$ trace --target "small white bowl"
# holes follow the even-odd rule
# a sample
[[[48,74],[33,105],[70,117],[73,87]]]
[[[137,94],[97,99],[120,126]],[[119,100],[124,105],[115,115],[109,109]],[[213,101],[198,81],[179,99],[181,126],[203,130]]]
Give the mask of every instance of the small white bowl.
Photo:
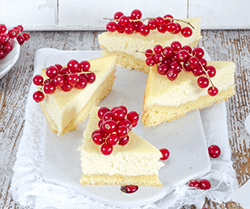
[[[20,52],[20,47],[19,43],[18,43],[15,38],[15,43],[13,48],[11,52],[3,59],[0,59],[0,79],[9,72],[16,62],[18,60]]]

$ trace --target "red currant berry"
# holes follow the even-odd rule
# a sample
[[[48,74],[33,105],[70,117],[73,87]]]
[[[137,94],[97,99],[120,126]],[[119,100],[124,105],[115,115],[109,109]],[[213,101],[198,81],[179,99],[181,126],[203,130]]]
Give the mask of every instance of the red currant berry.
[[[25,41],[25,40],[22,34],[18,34],[16,38],[16,39],[21,46]]]
[[[208,88],[208,94],[211,96],[216,96],[218,93],[218,89],[214,86],[212,86]]]
[[[120,138],[119,137],[117,134],[110,134],[107,138],[107,143],[111,145],[116,145],[118,142]]]
[[[101,124],[101,130],[107,133],[111,133],[115,131],[116,131],[116,122],[114,120],[110,119],[105,121]]]
[[[156,19],[155,17],[155,22],[157,26],[158,24],[158,26],[162,25],[164,21],[162,17],[157,17]]]
[[[176,34],[180,32],[181,30],[181,25],[179,23],[175,23],[176,25],[176,30],[172,33],[175,34]]]
[[[155,63],[157,64],[163,61],[163,59],[164,59],[162,54],[154,54],[153,57]]]
[[[22,25],[18,25],[17,27],[19,30],[19,32],[22,32],[23,30],[23,26]]]
[[[30,37],[31,36],[27,33],[23,33],[22,35],[23,35],[25,41],[27,41]]]
[[[172,81],[176,79],[178,75],[178,72],[175,70],[173,69],[171,69],[167,71],[167,75],[168,79]]]
[[[7,31],[7,27],[3,24],[0,24],[0,34],[3,33],[5,33]]]
[[[13,48],[12,44],[8,41],[8,42],[4,44],[4,46],[3,50],[7,53],[11,52]]]
[[[182,47],[182,49],[187,51],[189,54],[192,54],[192,48],[190,46],[186,45]]]
[[[195,48],[194,48],[192,53],[193,55],[194,56],[198,58],[199,59],[201,59],[204,55],[204,50],[201,48],[197,47]]]
[[[167,58],[172,58],[174,54],[174,50],[170,47],[168,46],[164,48],[163,49],[163,55]]]
[[[64,76],[60,75],[58,75],[54,77],[52,81],[54,86],[62,86],[64,83]]]
[[[106,29],[111,32],[115,32],[117,27],[117,24],[114,22],[112,21],[108,23],[107,22]]]
[[[66,92],[70,91],[73,87],[71,87],[73,86],[68,83],[66,81],[61,87],[62,90]]]
[[[151,56],[146,59],[146,63],[148,66],[152,66],[156,64],[154,60],[153,56]]]
[[[92,139],[95,144],[100,145],[104,143],[105,141],[105,140],[101,135],[100,133],[94,133],[96,134],[92,134]]]
[[[1,33],[3,34],[0,34],[0,43],[6,43],[9,39],[9,35],[5,33]]]
[[[120,25],[125,26],[129,24],[130,22],[129,17],[128,17],[124,15],[120,17],[119,21]]]
[[[96,77],[94,73],[92,72],[90,73],[85,74],[85,78],[86,77],[88,83],[93,83],[95,81]]]
[[[216,145],[211,145],[211,147],[210,145],[208,149],[209,155],[210,157],[214,158],[218,158],[220,156],[221,152],[220,148]]]
[[[124,32],[127,34],[132,34],[134,31],[135,30],[133,24],[129,24],[125,26],[124,27]]]
[[[197,81],[197,85],[201,88],[205,88],[209,85],[209,81],[208,78],[207,78],[203,76],[202,76],[198,78]]]
[[[155,45],[154,48],[154,52],[157,54],[161,54],[163,51],[163,47],[160,45]]]
[[[127,119],[124,120],[118,123],[118,126],[125,126],[129,129],[131,130],[132,129],[132,125],[131,121],[130,121]]]
[[[148,49],[145,51],[145,56],[148,57],[152,56],[154,54],[153,51],[154,50]]]
[[[78,80],[78,75],[75,73],[71,73],[66,76],[67,82],[68,83],[72,86],[75,86],[77,84]]]
[[[59,74],[64,75],[71,73],[70,72],[68,68],[67,67],[63,67],[63,68],[59,70]]]
[[[161,160],[167,160],[169,157],[170,153],[168,149],[164,148],[163,148],[159,150],[161,152],[162,156],[160,159]]]
[[[116,132],[119,137],[123,137],[127,136],[128,132],[128,128],[124,125],[120,125],[122,126],[118,126],[116,130]]]
[[[67,63],[67,67],[72,73],[77,72],[78,72],[79,64],[77,60],[71,59],[73,60],[71,60]]]
[[[150,33],[150,29],[147,27],[149,26],[143,25],[140,27],[140,34],[144,36],[146,36]]]
[[[46,83],[47,84],[44,84],[43,90],[45,91],[43,92],[47,94],[54,93],[56,89],[54,85],[51,83]]]
[[[209,76],[210,77],[214,77],[216,73],[216,69],[212,66],[206,66],[206,68],[205,68]]]
[[[200,58],[202,59],[199,59],[200,64],[205,68],[207,64],[207,62],[204,58]]]
[[[110,111],[106,111],[108,112],[104,113],[102,119],[105,121],[110,119],[114,119],[112,117],[112,112]]]
[[[120,108],[115,109],[112,113],[112,118],[116,121],[120,121],[124,120],[125,116],[125,115],[124,111]]]
[[[123,17],[123,13],[119,11],[114,14],[114,18],[117,22],[119,20],[122,15]]]
[[[159,64],[161,65],[157,66],[157,72],[161,75],[166,75],[168,70],[170,69],[168,68],[167,64]]]
[[[90,63],[87,61],[82,61],[79,63],[79,67],[80,71],[87,72],[89,71],[90,67]]]
[[[173,21],[174,20],[170,20],[173,19],[173,16],[169,14],[168,14],[163,17],[164,21],[164,24],[167,24]]]
[[[131,13],[131,17],[129,17],[133,20],[136,20],[141,19],[142,15],[141,11],[137,9],[133,10]]]
[[[134,25],[135,32],[140,32],[140,27],[144,24],[140,21],[136,21],[133,23]]]
[[[18,32],[16,30],[12,29],[8,31],[8,34],[10,38],[16,38],[18,34]]]
[[[166,64],[168,67],[172,62],[173,60],[170,58],[164,58],[162,62],[162,64]]]
[[[101,150],[102,154],[106,155],[110,155],[111,154],[113,150],[113,146],[107,143],[105,143],[101,146]]]
[[[59,73],[62,68],[63,68],[62,65],[59,64],[55,64],[55,66],[59,71]]]
[[[59,72],[57,68],[53,66],[51,66],[46,69],[46,74],[49,78],[53,78],[58,75]]]
[[[172,69],[176,71],[177,73],[181,72],[182,68],[182,67],[179,62],[175,61],[170,64],[170,69]]]
[[[118,23],[116,27],[117,32],[120,33],[124,33],[124,29],[125,31],[124,27],[125,26],[123,26]]]
[[[167,30],[167,26],[164,24],[162,25],[157,26],[157,29],[159,33],[165,33]]]
[[[156,27],[156,23],[154,19],[150,19],[152,20],[149,20],[147,25],[150,30],[152,30],[156,29],[157,25]]]
[[[192,71],[194,70],[190,67],[190,63],[188,62],[184,62],[183,64],[183,68],[187,71]]]
[[[211,185],[209,181],[207,180],[201,180],[199,183],[199,188],[203,190],[207,190],[211,188]]]
[[[199,189],[200,184],[199,181],[195,180],[191,180],[188,185],[189,187],[193,187]]]
[[[35,75],[33,78],[33,82],[34,84],[40,86],[38,85],[42,85],[44,80],[42,76],[40,75]]]
[[[127,108],[125,106],[121,105],[118,107],[121,108],[124,112],[126,116],[127,113]]]
[[[190,67],[193,68],[197,68],[199,65],[199,59],[196,57],[190,57],[188,60],[189,64],[190,62]]]
[[[86,78],[79,78],[79,79],[75,87],[78,89],[83,89],[87,86],[87,82],[88,83]]]
[[[101,107],[100,109],[99,107],[98,113],[97,113],[99,118],[102,119],[105,113],[110,111],[110,109],[106,107]]]
[[[137,191],[138,190],[138,186],[131,185],[127,185],[125,186],[121,186],[121,191],[125,193],[133,193]]]
[[[186,62],[189,58],[190,57],[189,53],[185,50],[180,50],[177,54],[177,58],[179,62]]]
[[[181,50],[182,46],[180,42],[176,41],[175,41],[171,43],[171,47],[174,51],[178,51]]]
[[[199,64],[199,66],[193,69],[192,68],[192,73],[196,76],[200,76],[204,74],[204,72],[201,66]],[[190,66],[190,63],[189,64]]]
[[[139,114],[135,111],[131,111],[127,114],[127,118],[130,122],[131,120],[132,125],[135,123],[137,123],[139,119]]]
[[[177,27],[176,23],[172,22],[170,23],[169,23],[166,25],[167,29],[168,32],[174,34],[177,29]]]
[[[126,145],[129,141],[129,136],[128,135],[124,137],[120,137],[119,143],[118,144],[122,146]]]
[[[192,34],[193,33],[191,28],[187,27],[183,27],[181,30],[181,34],[185,37],[190,37]]]
[[[40,102],[44,100],[45,96],[43,93],[44,92],[38,91],[37,91],[33,94],[33,98],[36,102]]]

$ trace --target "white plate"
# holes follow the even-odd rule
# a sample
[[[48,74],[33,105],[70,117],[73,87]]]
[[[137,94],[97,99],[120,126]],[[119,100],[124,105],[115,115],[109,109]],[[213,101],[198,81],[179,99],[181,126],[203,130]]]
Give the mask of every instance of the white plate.
[[[153,128],[147,128],[143,127],[141,119],[134,131],[158,148],[168,148],[170,151],[170,158],[165,162],[165,166],[160,169],[159,175],[160,179],[163,184],[163,188],[153,187],[145,187],[141,186],[138,191],[132,194],[125,194],[121,192],[119,186],[102,186],[80,185],[79,180],[81,176],[80,158],[80,154],[76,149],[82,144],[83,134],[87,122],[81,124],[77,130],[69,133],[60,138],[56,135],[52,133],[47,124],[45,122],[43,175],[45,180],[63,185],[72,188],[110,205],[131,207],[134,206],[144,205],[158,200],[172,191],[177,184],[183,184],[191,180],[199,177],[210,171],[210,160],[208,155],[206,142],[200,117],[199,111],[193,111],[185,116],[169,123],[164,123]],[[114,84],[112,92],[100,103],[100,106],[106,106],[111,107],[122,104],[128,107],[129,110],[135,110],[141,114],[142,110],[142,104],[147,77],[147,74],[135,70],[128,72],[128,70],[123,68],[118,68],[116,73],[117,77]],[[90,52],[73,52],[51,57],[47,60],[47,67],[56,63],[65,64],[73,58],[79,61],[101,56],[100,52]]]
[[[0,59],[0,79],[9,72],[16,62],[18,60],[20,52],[20,47],[19,43],[18,43],[15,38],[15,43],[13,48],[11,52],[3,59]]]

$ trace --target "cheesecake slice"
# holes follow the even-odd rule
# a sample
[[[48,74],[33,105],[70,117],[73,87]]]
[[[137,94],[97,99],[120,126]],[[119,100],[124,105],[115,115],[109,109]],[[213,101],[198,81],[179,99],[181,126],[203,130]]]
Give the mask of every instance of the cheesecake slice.
[[[208,65],[213,65],[216,69],[216,76],[212,78],[212,81],[219,90],[217,96],[209,96],[206,89],[200,88],[197,85],[197,78],[190,72],[182,71],[174,81],[170,81],[168,78],[157,73],[156,66],[152,67],[149,74],[146,86],[143,105],[142,121],[144,125],[148,127],[157,125],[163,122],[171,121],[187,114],[188,112],[206,107],[216,102],[219,102],[227,99],[235,94],[234,85],[234,80],[235,64],[232,62],[212,61],[208,61]]]
[[[113,84],[115,78],[116,56],[108,56],[104,58],[89,60],[91,66],[90,71],[94,72],[96,76],[96,79],[93,83],[89,84],[83,89],[72,88],[72,90],[68,92],[65,92],[60,89],[56,90],[53,94],[47,94],[44,100],[40,104],[42,110],[52,131],[60,136],[64,134],[77,128],[78,123],[83,122],[88,116],[92,106],[97,105],[107,96],[112,89]],[[46,77],[45,73],[46,69],[43,69],[42,75]]]
[[[202,37],[200,31],[200,26],[201,18],[189,18],[183,20],[191,23],[194,27],[192,36],[186,38],[181,35],[181,33],[176,34],[172,34],[168,32],[160,33],[156,30],[150,31],[149,35],[144,36],[139,33],[128,34],[124,33],[112,32],[104,32],[98,36],[99,44],[103,50],[102,52],[104,56],[108,55],[113,54],[117,55],[117,64],[122,67],[130,69],[136,69],[143,72],[148,73],[149,69],[145,62],[146,58],[144,53],[147,49],[151,49],[158,44],[162,46],[169,46],[174,41],[179,41],[183,46],[188,45],[192,47],[197,45],[199,41]],[[178,22],[182,27],[186,27],[188,25],[182,22]]]
[[[163,156],[158,149],[141,137],[132,131],[129,134],[129,141],[125,146],[115,145],[113,151],[110,155],[103,155],[100,149],[100,145],[96,145],[91,138],[92,132],[98,128],[98,123],[99,119],[97,113],[99,108],[96,107],[92,109],[89,122],[84,133],[83,145],[78,149],[81,153],[81,160],[82,176],[80,180],[80,184],[101,185],[131,185],[129,184],[140,186],[154,186],[163,187],[158,177],[158,171],[164,164],[158,160]]]

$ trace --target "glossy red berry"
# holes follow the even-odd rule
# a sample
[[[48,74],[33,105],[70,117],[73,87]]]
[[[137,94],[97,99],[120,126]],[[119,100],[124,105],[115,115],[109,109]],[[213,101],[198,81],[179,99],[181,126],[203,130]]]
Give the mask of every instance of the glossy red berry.
[[[101,120],[102,119],[105,113],[110,111],[110,109],[106,107],[102,107],[100,108],[99,108],[98,112],[98,116]]]
[[[180,42],[176,41],[175,41],[171,43],[171,47],[174,51],[178,51],[181,50],[182,46]]]
[[[150,30],[152,30],[156,29],[157,26],[155,21],[156,20],[152,19],[150,20],[149,20],[147,25]]]
[[[40,75],[35,75],[33,78],[33,82],[34,84],[40,86],[38,85],[42,85],[44,80],[42,76]]]
[[[173,16],[169,14],[168,14],[163,17],[164,21],[164,24],[167,24],[173,21],[174,20],[170,20],[173,19]]]
[[[167,31],[167,27],[164,23],[163,25],[158,25],[157,28],[158,32],[161,33],[165,33]]]
[[[139,114],[135,111],[131,111],[127,114],[127,118],[130,122],[131,121],[133,127],[134,127],[133,124],[137,123],[139,119]]]
[[[75,86],[77,89],[83,89],[87,86],[87,82],[88,83],[86,78],[84,77],[85,78],[80,78]]]
[[[49,94],[54,93],[56,89],[54,85],[51,83],[46,83],[45,85],[44,83],[43,91],[44,89],[44,93]]]
[[[92,139],[95,144],[100,145],[104,143],[105,141],[106,140],[102,137],[101,133],[96,133],[92,134]]]
[[[151,56],[146,59],[146,63],[148,66],[152,66],[156,64],[154,60],[153,56]]]
[[[188,45],[186,45],[181,48],[184,50],[185,50],[190,54],[192,54],[192,48]]]
[[[132,129],[132,125],[131,121],[130,121],[127,119],[124,120],[118,123],[118,126],[125,126],[129,129],[131,130]]]
[[[140,27],[140,34],[144,36],[148,35],[150,33],[150,29],[147,27],[149,26],[143,25]]]
[[[128,132],[128,128],[124,125],[120,125],[122,126],[118,126],[116,130],[116,132],[119,137],[123,137],[127,136]]]
[[[0,34],[3,33],[5,33],[7,31],[7,27],[3,24],[0,24]]]
[[[113,150],[113,146],[107,143],[103,143],[105,144],[102,144],[101,149],[102,154],[106,155],[110,155],[111,154]]]
[[[40,102],[44,100],[45,96],[43,92],[39,91],[36,91],[35,93],[34,91],[33,98],[36,102]]]
[[[204,54],[204,50],[202,48],[198,47],[197,47],[195,48],[194,48],[192,52],[193,56],[197,57],[199,59],[203,58]]]
[[[117,24],[114,22],[112,21],[108,23],[107,22],[106,29],[111,32],[115,32],[117,28]]]
[[[59,72],[57,68],[53,66],[51,66],[47,68],[46,73],[46,74],[49,78],[53,78],[58,75]]]
[[[6,43],[9,39],[9,35],[5,33],[1,33],[3,34],[0,34],[0,45],[2,43]]]
[[[168,32],[174,34],[177,29],[177,25],[173,22],[171,22],[167,24],[166,27]]]
[[[154,52],[157,54],[161,54],[163,51],[163,47],[160,45],[155,45],[154,48]]]
[[[116,131],[116,122],[114,120],[110,119],[108,120],[107,120],[103,122],[102,122],[101,126],[101,130],[107,133],[111,133],[115,131]]]
[[[218,88],[214,87],[216,86],[212,86],[208,88],[208,94],[211,96],[216,96],[218,93]]]
[[[124,26],[124,32],[127,34],[132,34],[133,33],[135,29],[133,25],[134,24],[127,24],[129,25]]]
[[[196,66],[198,67],[192,68],[192,73],[196,76],[200,76],[204,74],[205,74],[201,66],[200,65]],[[188,61],[190,68],[191,66],[191,65]]]
[[[167,160],[169,157],[170,153],[168,149],[164,148],[163,148],[159,150],[161,152],[162,156],[160,159],[161,160]]]
[[[167,74],[168,79],[172,81],[176,79],[178,75],[178,72],[174,69],[170,69],[169,71],[168,69],[166,76]]]
[[[87,61],[82,61],[79,63],[79,67],[80,71],[87,72],[89,71],[90,67],[90,63]]]
[[[206,66],[205,69],[207,72],[209,76],[210,77],[214,77],[216,73],[216,69],[212,66]]]
[[[193,68],[197,68],[199,65],[199,59],[197,57],[193,57],[193,56],[189,58],[188,61],[190,63],[190,67]]]
[[[110,134],[107,138],[107,143],[111,145],[116,145],[118,142],[120,138],[119,137],[117,134],[113,133],[114,134]]]
[[[130,15],[131,20],[136,20],[141,19],[142,15],[142,12],[140,10],[136,9],[131,12],[131,17]]]
[[[59,74],[60,75],[55,76],[52,81],[54,86],[62,86],[64,83],[64,76],[63,76]]]
[[[130,18],[124,15],[120,17],[119,22],[120,25],[124,26],[128,25],[130,21],[129,19]]]
[[[220,156],[221,152],[220,148],[216,145],[211,145],[211,147],[210,145],[208,149],[209,155],[210,157],[214,158],[218,158]]]
[[[114,14],[114,18],[117,22],[119,20],[122,15],[123,17],[123,13],[119,11]]]
[[[201,180],[199,183],[199,188],[203,190],[207,190],[211,188],[211,185],[209,181],[204,179],[205,180]]]
[[[170,69],[168,68],[167,64],[159,64],[161,65],[157,66],[157,72],[161,75],[166,75],[168,70]]]
[[[18,34],[18,32],[14,29],[12,29],[8,31],[9,37],[12,38],[16,38]]]
[[[86,77],[88,83],[93,83],[95,81],[96,77],[94,73],[92,72],[90,73],[85,74],[85,78]]]
[[[71,60],[67,63],[67,68],[73,73],[78,72],[79,64],[80,63],[76,60],[73,59]]]
[[[66,82],[67,83],[64,83],[61,87],[62,90],[66,92],[70,91],[73,87],[73,86]]]
[[[67,82],[68,83],[72,86],[75,86],[77,84],[78,80],[79,79],[77,74],[75,73],[71,73],[66,76]]]
[[[197,85],[201,88],[205,88],[209,85],[209,81],[208,78],[207,78],[203,76],[202,76],[198,78],[197,81]]]
[[[152,56],[154,54],[153,50],[149,49],[148,48],[145,52],[145,56],[148,57]]]
[[[192,34],[193,33],[191,28],[187,27],[185,27],[181,29],[181,34],[185,37],[190,37]]]
[[[16,39],[21,46],[25,41],[25,40],[22,34],[18,34],[16,38]]]
[[[172,58],[174,54],[174,51],[172,47],[166,46],[168,47],[163,48],[163,53],[164,57],[168,58]]]
[[[177,57],[178,61],[181,62],[186,62],[189,58],[190,57],[189,53],[185,50],[180,50],[179,52],[178,50]]]
[[[200,185],[200,182],[197,180],[191,180],[188,185],[189,187],[193,187],[199,189]]]
[[[126,145],[129,141],[129,136],[128,135],[124,137],[120,137],[119,142],[118,144],[122,146]]]
[[[125,116],[125,115],[124,111],[120,108],[115,109],[112,113],[112,118],[116,121],[120,121],[124,120]]]
[[[157,64],[163,61],[164,58],[162,54],[154,54],[153,57],[155,63]]]
[[[137,191],[138,190],[138,186],[131,185],[127,185],[125,186],[121,186],[121,191],[125,193],[133,193]]]
[[[29,34],[25,32],[25,33],[22,34],[25,41],[27,41],[30,37],[30,35]]]

